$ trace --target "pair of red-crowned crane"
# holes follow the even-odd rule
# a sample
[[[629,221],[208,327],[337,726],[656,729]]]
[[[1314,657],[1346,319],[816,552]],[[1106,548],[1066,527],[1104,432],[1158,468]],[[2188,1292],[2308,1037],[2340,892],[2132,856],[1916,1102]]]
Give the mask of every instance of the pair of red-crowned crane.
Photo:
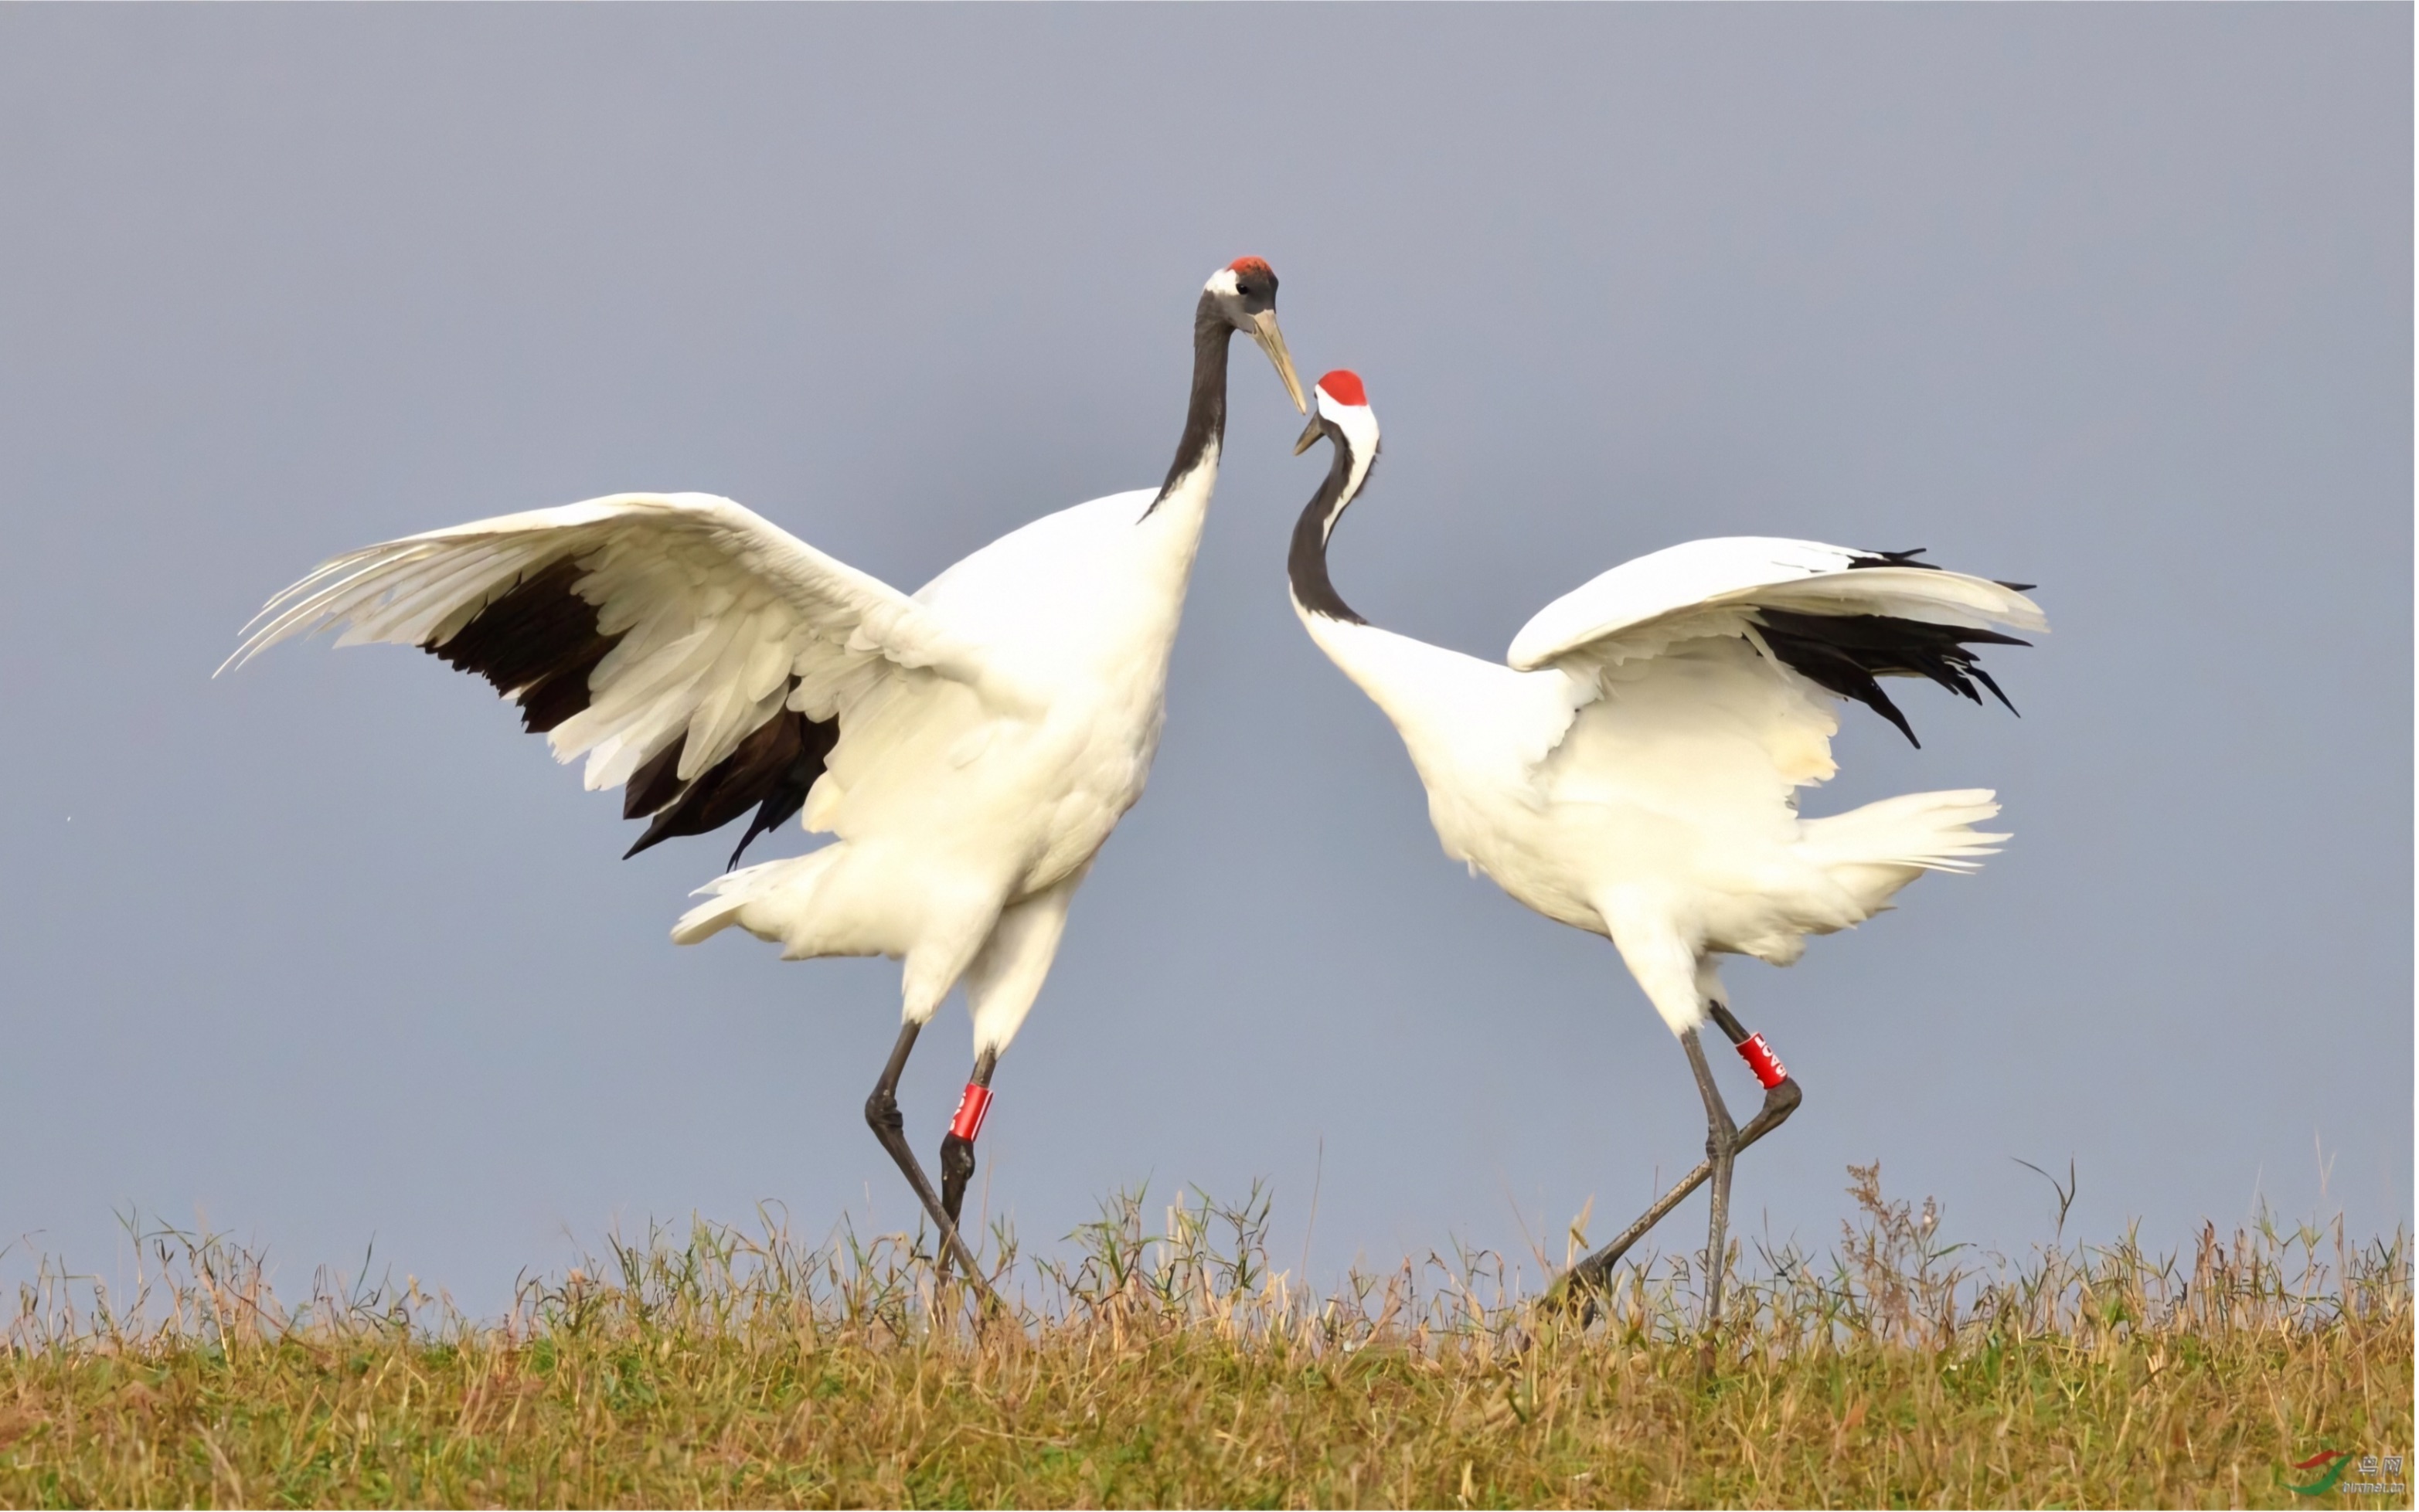
[[[963,558],[911,597],[824,554],[735,503],[714,496],[627,494],[432,531],[334,557],[270,603],[230,664],[315,628],[346,625],[339,642],[413,645],[490,680],[593,789],[624,787],[624,817],[651,821],[630,852],[752,816],[737,849],[795,815],[830,844],[718,876],[672,932],[686,945],[735,924],[799,957],[883,955],[902,960],[902,1026],[864,1113],[938,1229],[941,1261],[988,1290],[957,1225],[996,1064],[1038,996],[1090,862],[1142,790],[1161,735],[1168,662],[1224,447],[1229,338],[1240,330],[1262,346],[1298,409],[1309,409],[1275,318],[1276,275],[1246,257],[1213,273],[1195,306],[1191,395],[1175,458],[1161,487],[1102,497],[1039,519]],[[1502,665],[1371,627],[1338,596],[1327,572],[1328,541],[1379,455],[1379,430],[1359,376],[1341,369],[1321,378],[1298,452],[1328,439],[1332,465],[1293,533],[1288,567],[1296,612],[1315,642],[1395,724],[1424,786],[1442,848],[1545,916],[1609,938],[1685,1052],[1708,1116],[1707,1159],[1568,1278],[1595,1283],[1666,1212],[1711,1179],[1705,1325],[1718,1322],[1733,1160],[1798,1106],[1798,1085],[1728,1008],[1717,966],[1724,953],[1790,964],[1806,939],[1863,922],[1923,870],[1968,871],[2004,837],[1974,830],[1998,811],[1987,789],[1913,794],[1818,819],[1799,817],[1794,790],[1830,777],[1838,697],[1860,700],[1914,738],[1876,678],[1922,676],[1974,699],[1999,691],[1968,648],[2018,642],[1993,627],[2046,628],[2022,588],[1940,570],[1893,553],[1755,537],[1692,542],[1625,563],[1548,605],[1516,637]],[[922,1027],[962,984],[973,1022],[973,1074],[942,1144],[937,1192],[909,1146],[894,1091]],[[1764,1086],[1763,1108],[1742,1127],[1729,1114],[1698,1037],[1710,1016]]]

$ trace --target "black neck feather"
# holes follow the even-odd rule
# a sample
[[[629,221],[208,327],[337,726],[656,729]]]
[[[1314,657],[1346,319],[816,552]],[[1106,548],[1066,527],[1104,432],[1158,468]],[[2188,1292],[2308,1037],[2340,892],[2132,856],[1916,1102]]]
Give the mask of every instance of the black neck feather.
[[[1174,459],[1162,489],[1149,509],[1154,511],[1179,481],[1197,467],[1211,446],[1222,445],[1225,418],[1229,340],[1235,328],[1219,311],[1211,296],[1205,292],[1196,309],[1194,337],[1194,354],[1193,378],[1186,420]]]
[[[1364,625],[1367,621],[1341,599],[1331,580],[1326,557],[1331,520],[1351,502],[1347,493],[1354,462],[1347,437],[1333,422],[1321,422],[1333,448],[1330,471],[1298,520],[1289,553],[1288,573],[1294,597],[1304,610],[1347,623]]]

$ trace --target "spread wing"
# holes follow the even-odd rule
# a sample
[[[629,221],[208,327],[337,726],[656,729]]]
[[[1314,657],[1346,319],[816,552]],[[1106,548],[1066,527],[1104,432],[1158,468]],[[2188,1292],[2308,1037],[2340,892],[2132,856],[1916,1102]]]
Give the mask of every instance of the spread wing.
[[[339,646],[378,642],[417,646],[488,680],[520,706],[527,729],[547,734],[558,761],[584,758],[588,789],[625,785],[624,817],[653,817],[631,854],[674,835],[706,832],[758,806],[742,846],[795,813],[838,737],[840,716],[857,695],[900,667],[922,668],[983,688],[991,674],[981,647],[955,631],[944,614],[808,545],[738,504],[714,496],[629,494],[456,526],[335,557],[269,603],[227,664],[236,666],[281,640],[343,624]]]
[[[1995,624],[2046,632],[2047,622],[2024,588],[1934,568],[1914,559],[1920,552],[1873,553],[1777,538],[1722,538],[1688,542],[1624,563],[1546,606],[1516,636],[1507,658],[1516,670],[1558,666],[1576,675],[1628,680],[1643,674],[1643,667],[1621,668],[1710,637],[1744,640],[1767,661],[1786,666],[1824,690],[1865,703],[1916,741],[1911,725],[1876,681],[1883,677],[1923,677],[1978,702],[1982,689],[2008,702],[1969,648],[1982,644],[2026,644],[1993,628]]]

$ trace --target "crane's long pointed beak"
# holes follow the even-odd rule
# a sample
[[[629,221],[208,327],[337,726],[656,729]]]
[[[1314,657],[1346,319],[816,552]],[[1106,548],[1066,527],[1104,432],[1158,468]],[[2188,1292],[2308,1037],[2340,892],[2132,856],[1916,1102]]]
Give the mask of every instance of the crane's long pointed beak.
[[[1311,449],[1322,436],[1324,433],[1322,417],[1313,414],[1293,449],[1293,454],[1300,455]]]
[[[1273,363],[1299,412],[1308,413],[1309,408],[1273,311],[1262,311],[1253,316],[1252,336]]]

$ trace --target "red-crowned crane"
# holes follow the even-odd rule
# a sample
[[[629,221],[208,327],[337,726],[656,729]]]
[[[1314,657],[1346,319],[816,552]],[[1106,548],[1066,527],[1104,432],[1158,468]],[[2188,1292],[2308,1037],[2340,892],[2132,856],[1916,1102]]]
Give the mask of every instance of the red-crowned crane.
[[[1288,567],[1294,608],[1313,640],[1395,725],[1429,798],[1429,816],[1445,850],[1545,917],[1609,938],[1686,1054],[1707,1113],[1707,1157],[1613,1241],[1577,1264],[1562,1285],[1600,1288],[1622,1255],[1703,1182],[1713,1183],[1704,1303],[1707,1337],[1718,1321],[1733,1161],[1797,1107],[1802,1092],[1769,1049],[1731,1013],[1717,965],[1725,953],[1786,966],[1799,958],[1806,938],[1858,924],[1924,870],[1970,871],[2006,837],[1974,829],[1999,811],[1989,789],[1910,794],[1819,819],[1799,817],[1795,789],[1830,778],[1839,697],[1863,702],[1915,740],[1877,677],[1924,677],[1980,703],[1978,686],[2007,701],[1968,647],[2026,644],[1991,627],[2047,628],[2019,586],[1934,569],[1905,552],[1865,552],[1787,539],[1738,538],[1694,541],[1623,563],[1547,606],[1519,632],[1501,665],[1370,626],[1333,589],[1326,559],[1329,540],[1379,455],[1379,432],[1358,375],[1340,370],[1322,376],[1298,452],[1328,437],[1332,466],[1293,532]],[[1743,1128],[1733,1123],[1698,1039],[1707,1016],[1718,1024],[1766,1089],[1763,1108]]]
[[[1306,406],[1274,313],[1277,279],[1266,261],[1244,257],[1212,274],[1195,305],[1190,405],[1163,485],[1100,498],[1034,521],[961,560],[911,597],[815,549],[732,501],[701,494],[625,494],[433,531],[336,557],[270,602],[230,663],[316,628],[349,626],[338,642],[413,645],[494,683],[564,763],[584,756],[588,789],[624,787],[624,817],[651,820],[630,853],[755,813],[728,867],[753,838],[802,811],[804,827],[838,839],[805,855],[727,871],[672,931],[686,945],[733,924],[783,946],[784,958],[881,955],[902,960],[902,1027],[864,1111],[939,1230],[944,1274],[952,1255],[983,1285],[956,1226],[996,1061],[1030,1008],[1056,953],[1071,900],[1109,832],[1142,793],[1163,726],[1166,670],[1224,445],[1230,335],[1240,330],[1263,347],[1298,410]],[[921,1029],[960,981],[973,1017],[974,1071],[941,1149],[942,1189],[936,1194],[907,1143],[894,1090]]]

